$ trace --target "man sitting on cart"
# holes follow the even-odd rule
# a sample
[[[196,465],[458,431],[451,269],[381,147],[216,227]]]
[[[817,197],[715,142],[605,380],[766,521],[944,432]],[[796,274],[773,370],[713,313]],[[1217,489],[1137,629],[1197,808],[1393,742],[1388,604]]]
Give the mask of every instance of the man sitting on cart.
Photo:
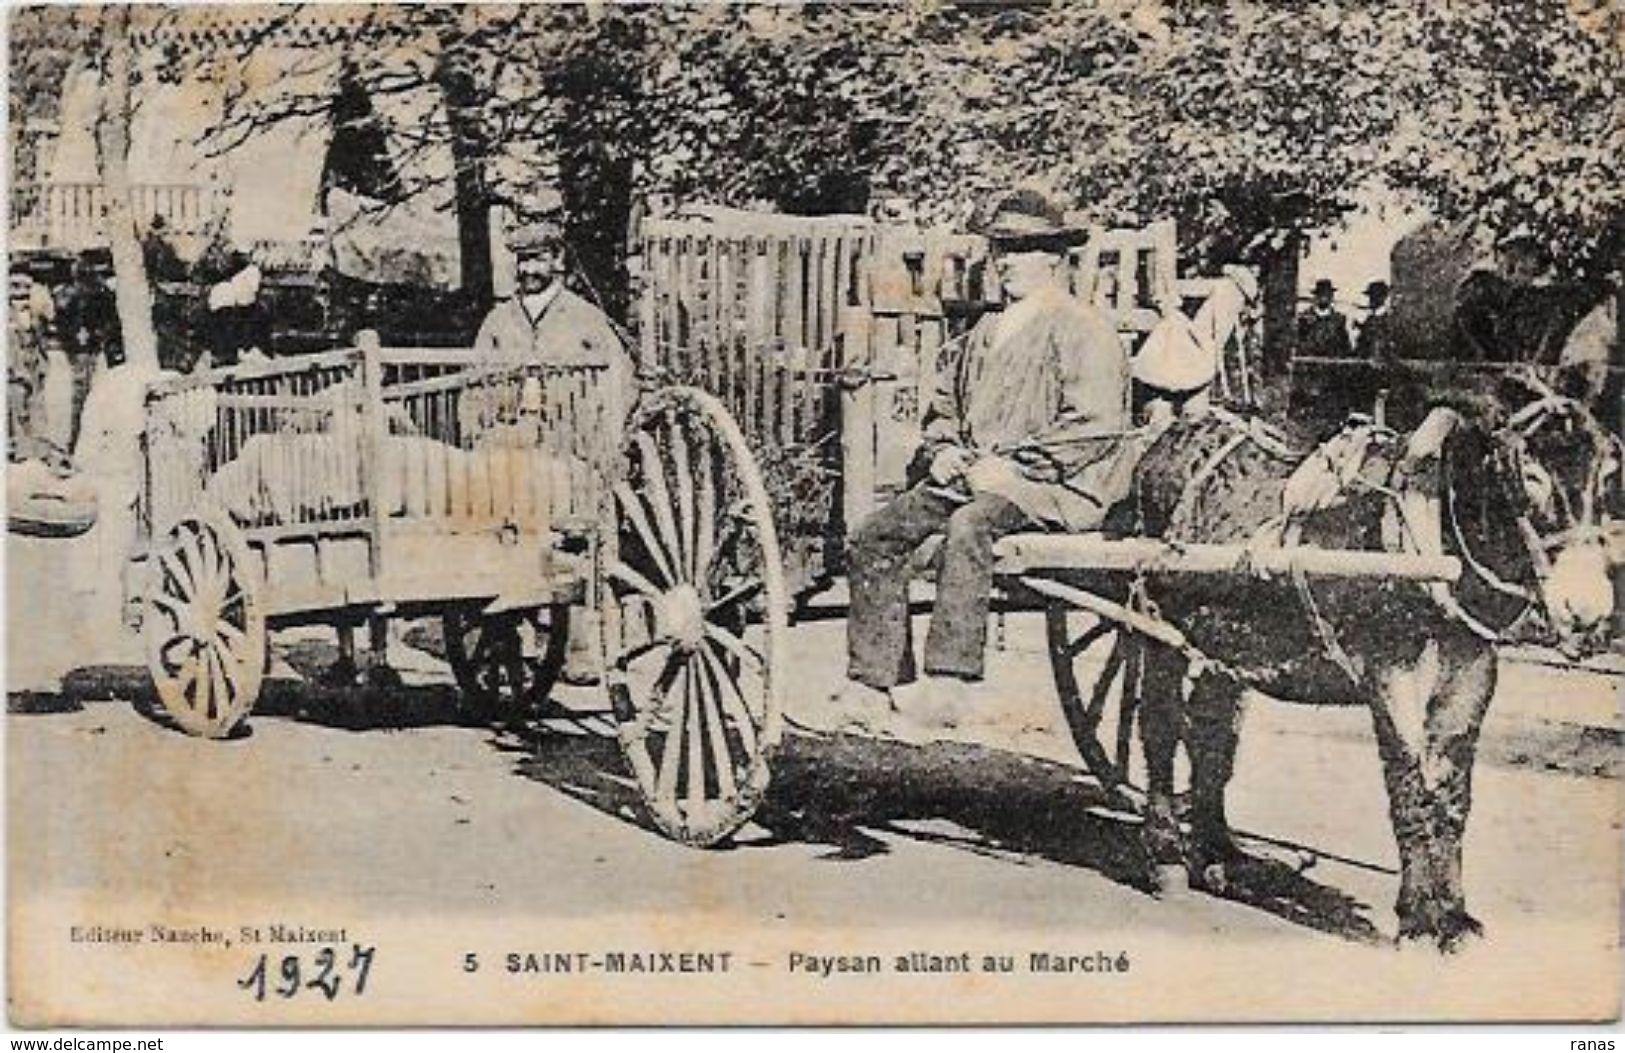
[[[913,554],[929,537],[944,535],[935,606],[925,644],[926,695],[906,716],[953,727],[966,715],[965,685],[982,680],[995,539],[1021,530],[1096,530],[1113,504],[1127,494],[1134,457],[1124,438],[1131,427],[1129,356],[1109,316],[1071,296],[1063,285],[1065,250],[1083,239],[1051,201],[1035,191],[1015,191],[1000,201],[983,231],[1007,305],[984,316],[939,365],[936,393],[923,419],[923,442],[915,457],[917,483],[859,525],[850,547],[849,683],[838,703],[837,724],[884,731],[899,711],[891,690],[915,679],[907,594]]]

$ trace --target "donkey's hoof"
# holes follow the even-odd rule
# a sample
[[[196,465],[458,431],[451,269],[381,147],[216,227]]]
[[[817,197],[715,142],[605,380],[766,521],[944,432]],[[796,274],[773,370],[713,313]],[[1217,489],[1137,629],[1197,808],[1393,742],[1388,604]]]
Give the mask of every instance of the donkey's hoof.
[[[1192,885],[1215,895],[1224,895],[1229,888],[1230,884],[1226,867],[1222,862],[1211,862],[1198,868],[1192,868]]]
[[[1162,898],[1177,897],[1190,891],[1192,884],[1189,872],[1185,865],[1172,863],[1159,863],[1152,866],[1150,873],[1153,890]]]
[[[1483,937],[1484,931],[1481,923],[1465,911],[1452,911],[1440,922],[1436,936],[1440,951],[1446,953],[1454,953],[1463,949],[1471,940]]]

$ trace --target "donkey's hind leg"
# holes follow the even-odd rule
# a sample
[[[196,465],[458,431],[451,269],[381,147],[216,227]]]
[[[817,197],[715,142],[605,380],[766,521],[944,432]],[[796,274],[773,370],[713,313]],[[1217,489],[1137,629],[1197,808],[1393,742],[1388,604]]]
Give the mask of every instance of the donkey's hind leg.
[[[1144,666],[1141,682],[1140,720],[1148,780],[1147,810],[1142,834],[1144,847],[1159,884],[1164,883],[1163,871],[1183,865],[1184,854],[1174,791],[1174,764],[1183,724],[1183,687],[1188,662],[1179,653],[1149,641],[1144,648]]]
[[[1225,792],[1233,775],[1242,713],[1242,687],[1228,676],[1209,671],[1196,679],[1187,702],[1185,740],[1191,764],[1191,836],[1186,858],[1194,884],[1201,886],[1222,886],[1224,865],[1239,854],[1231,836],[1225,810]]]

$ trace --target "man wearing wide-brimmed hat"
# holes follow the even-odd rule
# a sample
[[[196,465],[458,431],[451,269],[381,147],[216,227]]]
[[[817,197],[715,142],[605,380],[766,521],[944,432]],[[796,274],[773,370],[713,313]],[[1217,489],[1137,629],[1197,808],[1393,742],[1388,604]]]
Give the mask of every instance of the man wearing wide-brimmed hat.
[[[858,526],[850,547],[849,687],[843,694],[836,720],[886,731],[895,709],[890,689],[914,679],[906,599],[912,553],[930,536],[945,535],[937,598],[925,647],[925,673],[932,679],[916,713],[951,726],[964,716],[963,684],[982,679],[994,540],[1021,529],[1089,529],[1099,525],[1108,508],[1126,494],[1132,465],[1120,455],[1122,434],[1130,427],[1128,355],[1110,319],[1067,293],[1061,269],[1067,247],[1083,240],[1054,204],[1038,192],[1019,191],[1002,197],[982,230],[991,247],[991,263],[1007,301],[1003,310],[986,314],[939,366],[936,393],[923,418],[923,441],[915,459],[917,484]]]
[[[1321,278],[1313,285],[1311,307],[1298,317],[1296,353],[1301,356],[1335,358],[1349,358],[1352,352],[1346,317],[1334,307],[1335,287],[1331,279]]]

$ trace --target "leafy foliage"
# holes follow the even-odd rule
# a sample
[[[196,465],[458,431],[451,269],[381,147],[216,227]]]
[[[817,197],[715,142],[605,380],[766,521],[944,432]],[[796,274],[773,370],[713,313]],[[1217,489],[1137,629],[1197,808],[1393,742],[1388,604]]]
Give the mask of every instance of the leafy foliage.
[[[373,93],[432,93],[451,102],[451,119],[425,119],[407,140],[425,150],[457,139],[459,163],[485,200],[526,204],[535,186],[562,178],[575,224],[601,241],[594,251],[608,260],[630,200],[643,191],[726,205],[768,204],[796,212],[860,211],[879,198],[903,198],[927,221],[960,222],[995,189],[1021,183],[1048,184],[1099,222],[1138,222],[1174,214],[1193,254],[1220,260],[1268,254],[1290,229],[1332,222],[1373,181],[1416,193],[1443,218],[1470,220],[1496,234],[1525,226],[1576,268],[1608,267],[1618,258],[1625,128],[1619,95],[1625,19],[1606,3],[1476,0],[1386,8],[1355,0],[1306,5],[1244,0],[1221,4],[1112,0],[974,5],[921,0],[905,4],[396,6],[359,9],[280,9],[281,31],[342,23],[325,53]],[[239,81],[225,125],[244,128],[319,111],[332,100],[309,97],[274,77],[247,84],[245,57],[277,34],[238,34],[181,49],[183,56]]]
[[[1069,195],[1099,222],[1140,222],[1173,213],[1196,253],[1230,259],[1276,246],[1283,229],[1331,221],[1374,181],[1417,192],[1442,217],[1476,221],[1496,233],[1527,226],[1563,260],[1605,264],[1618,254],[1620,156],[1625,156],[1617,24],[1586,25],[1557,0],[1510,5],[1484,1],[1384,10],[1356,0],[1306,7],[1239,0],[1227,5],[1082,4],[843,6],[631,13],[658,22],[650,127],[625,131],[649,149],[649,180],[681,196],[701,195],[735,205],[763,199],[790,208],[861,207],[865,192],[907,197],[929,219],[960,219],[996,188],[1037,181]],[[821,192],[845,178],[842,193]]]

